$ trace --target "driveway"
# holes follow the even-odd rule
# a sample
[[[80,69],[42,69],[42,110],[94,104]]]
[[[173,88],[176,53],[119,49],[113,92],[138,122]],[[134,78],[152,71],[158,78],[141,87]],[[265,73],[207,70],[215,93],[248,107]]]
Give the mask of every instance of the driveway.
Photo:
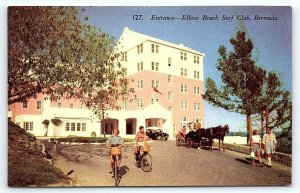
[[[175,145],[175,141],[153,141],[150,143],[151,149],[150,153],[152,156],[153,168],[151,172],[143,172],[141,169],[134,166],[133,153],[133,144],[125,144],[123,151],[123,155],[121,171],[122,177],[118,186],[275,186],[286,186],[291,184],[291,168],[275,164],[272,168],[264,167],[253,167],[250,163],[246,155],[230,151],[221,151],[214,149],[214,151],[191,149]],[[58,159],[56,163],[56,167],[60,168],[64,173],[68,173],[70,170],[74,170],[71,178],[76,178],[76,184],[80,186],[114,186],[114,181],[109,173],[109,162],[107,150],[103,144],[58,144],[57,149]]]

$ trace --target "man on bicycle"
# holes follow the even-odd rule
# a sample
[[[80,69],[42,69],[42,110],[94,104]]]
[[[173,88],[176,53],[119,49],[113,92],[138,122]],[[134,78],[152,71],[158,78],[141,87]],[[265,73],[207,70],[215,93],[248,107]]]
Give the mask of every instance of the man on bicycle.
[[[138,150],[139,146],[144,145],[142,144],[146,144],[147,138],[146,134],[144,130],[144,127],[142,126],[139,127],[139,132],[137,132],[135,139],[134,151],[136,156],[135,157],[137,160],[139,152]]]
[[[113,147],[119,147],[121,148],[123,146],[124,142],[122,138],[117,134],[119,134],[119,130],[118,128],[114,128],[113,131],[112,135],[109,137],[108,138],[106,142],[108,148]],[[113,161],[113,156],[111,154],[111,150],[109,150],[110,157],[110,161],[111,171],[110,169],[109,173],[112,173],[113,169],[114,159]],[[118,157],[118,164],[117,162],[118,169],[118,171],[121,163],[122,155],[123,154],[117,155]]]

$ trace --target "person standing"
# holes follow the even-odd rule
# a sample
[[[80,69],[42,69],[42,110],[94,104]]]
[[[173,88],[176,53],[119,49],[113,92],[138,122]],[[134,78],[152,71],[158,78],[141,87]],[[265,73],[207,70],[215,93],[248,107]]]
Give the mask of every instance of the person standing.
[[[263,165],[260,154],[261,152],[261,138],[259,134],[258,135],[258,130],[254,130],[253,133],[253,134],[250,139],[250,141],[251,151],[254,152],[254,153],[258,159],[259,162],[261,167],[263,166]],[[255,157],[252,161],[252,165],[255,166]]]
[[[265,134],[263,136],[263,140],[262,142],[264,147],[265,153],[266,153],[268,162],[267,164],[270,168],[272,165],[272,155],[275,151],[276,147],[276,143],[277,143],[275,134],[273,132],[272,134],[272,129],[269,127],[268,127]]]

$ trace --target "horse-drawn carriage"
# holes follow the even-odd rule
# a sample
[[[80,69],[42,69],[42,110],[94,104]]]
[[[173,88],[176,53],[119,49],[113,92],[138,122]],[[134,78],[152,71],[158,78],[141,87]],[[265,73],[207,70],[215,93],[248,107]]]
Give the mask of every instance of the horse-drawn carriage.
[[[219,151],[220,149],[220,143],[222,140],[222,148],[224,152],[224,145],[223,140],[224,142],[224,137],[228,132],[229,134],[229,129],[228,125],[223,126],[225,127],[220,126],[208,128],[206,129],[202,128],[195,131],[193,131],[193,130],[186,134],[184,138],[182,133],[179,133],[176,137],[176,144],[178,145],[185,144],[188,148],[192,147],[203,148],[207,148],[211,150],[212,150],[212,144],[214,139],[218,139],[219,141]]]

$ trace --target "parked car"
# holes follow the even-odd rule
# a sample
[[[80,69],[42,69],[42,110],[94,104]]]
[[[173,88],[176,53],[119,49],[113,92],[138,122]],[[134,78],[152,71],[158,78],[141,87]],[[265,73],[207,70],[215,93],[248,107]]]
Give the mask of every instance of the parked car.
[[[169,134],[168,134],[164,132],[160,129],[156,127],[148,127],[146,131],[147,136],[152,139],[155,140],[167,140],[169,138]]]

